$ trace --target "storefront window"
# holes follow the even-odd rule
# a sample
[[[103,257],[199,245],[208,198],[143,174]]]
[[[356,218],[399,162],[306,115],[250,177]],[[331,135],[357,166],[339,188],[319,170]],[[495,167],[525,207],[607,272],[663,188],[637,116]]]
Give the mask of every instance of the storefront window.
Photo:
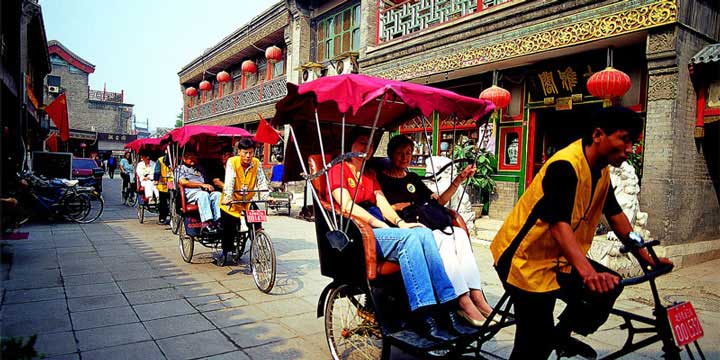
[[[360,24],[360,5],[358,4],[343,9],[339,11],[325,16],[317,22],[317,52],[316,56],[319,61],[325,61],[330,60],[343,53],[350,51],[358,51],[360,44],[359,38],[360,34],[359,28]]]
[[[429,138],[427,142],[423,140],[424,134],[423,132],[412,132],[403,134],[414,140],[413,156],[410,166],[423,167],[425,166],[425,161],[428,157],[430,153],[430,147],[429,145],[433,139]]]

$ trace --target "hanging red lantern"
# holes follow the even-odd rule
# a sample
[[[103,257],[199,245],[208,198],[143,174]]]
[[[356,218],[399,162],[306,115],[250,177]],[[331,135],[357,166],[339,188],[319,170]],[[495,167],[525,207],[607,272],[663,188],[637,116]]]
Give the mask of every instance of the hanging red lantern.
[[[198,93],[196,88],[193,87],[189,87],[185,90],[185,94],[189,97],[193,97],[197,96]]]
[[[479,98],[490,101],[495,105],[496,109],[500,109],[505,108],[509,104],[511,99],[511,95],[509,91],[496,85],[492,85],[492,86],[482,91]]]
[[[212,87],[209,81],[205,80],[203,80],[199,85],[199,89],[203,91],[208,91],[212,89]]]
[[[628,75],[621,71],[609,66],[603,70],[595,73],[587,80],[587,89],[593,96],[604,99],[610,99],[623,96],[631,87],[631,81]]]
[[[269,63],[273,64],[282,60],[282,50],[278,47],[274,45],[269,47],[265,50],[265,54],[266,58]]]
[[[257,71],[257,67],[255,63],[251,60],[246,60],[242,63],[241,67],[241,71],[244,73],[256,73]]]
[[[220,71],[216,76],[217,81],[221,83],[225,83],[230,81],[231,78],[229,73],[225,71]]]

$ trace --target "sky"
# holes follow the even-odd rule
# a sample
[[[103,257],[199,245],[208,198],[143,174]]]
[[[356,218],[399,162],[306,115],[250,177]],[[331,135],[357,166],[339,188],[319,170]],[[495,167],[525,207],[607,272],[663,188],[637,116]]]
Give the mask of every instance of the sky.
[[[40,0],[46,32],[47,40],[57,40],[74,53],[95,66],[95,72],[89,75],[90,89],[101,90],[106,83],[107,91],[116,92],[125,91],[125,103],[134,104],[134,113],[139,121],[149,119],[150,128],[163,127],[173,127],[178,114],[182,111],[182,95],[177,74],[182,67],[269,7],[277,1],[234,0]]]

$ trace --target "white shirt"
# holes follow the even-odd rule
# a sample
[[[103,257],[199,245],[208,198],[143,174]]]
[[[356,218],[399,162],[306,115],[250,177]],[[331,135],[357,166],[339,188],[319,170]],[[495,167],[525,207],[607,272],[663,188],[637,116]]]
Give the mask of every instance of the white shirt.
[[[153,180],[154,171],[155,167],[155,162],[151,160],[147,166],[143,160],[139,162],[136,169],[136,173],[139,177],[140,181]]]

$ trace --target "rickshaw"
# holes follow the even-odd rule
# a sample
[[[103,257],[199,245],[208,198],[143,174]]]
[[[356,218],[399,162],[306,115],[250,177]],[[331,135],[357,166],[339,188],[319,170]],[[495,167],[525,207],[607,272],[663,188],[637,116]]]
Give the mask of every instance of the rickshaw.
[[[266,221],[266,212],[257,206],[265,201],[259,199],[260,190],[239,190],[240,195],[247,195],[247,201],[234,201],[230,203],[250,203],[249,210],[245,211],[243,222],[235,229],[233,261],[238,263],[246,250],[247,241],[250,241],[250,266],[255,284],[261,292],[269,293],[274,285],[276,273],[276,258],[273,244],[270,237],[260,225]],[[220,150],[225,147],[232,146],[237,139],[253,135],[241,128],[218,126],[198,126],[188,125],[173,130],[163,139],[163,143],[168,145],[167,154],[175,172],[181,164],[183,154],[186,149],[193,149],[201,159],[220,162]],[[184,187],[180,185],[177,172],[173,178],[177,192],[173,207],[179,219],[178,232],[180,255],[184,261],[190,263],[193,257],[195,242],[213,250],[213,254],[217,255],[222,239],[222,233],[206,234],[200,231],[201,225],[197,205],[187,201]]]
[[[133,164],[133,168],[136,169],[139,162],[141,153],[147,153],[151,159],[156,159],[163,154],[167,144],[161,144],[162,138],[144,138],[137,139],[125,145],[125,148],[131,151],[131,159]],[[134,197],[135,201],[129,203],[136,207],[138,220],[142,224],[145,218],[145,212],[158,213],[158,201],[152,201],[145,196],[144,189],[136,172],[133,180],[132,178],[130,187],[134,185],[136,196]]]
[[[324,317],[326,340],[333,359],[361,358],[372,359],[389,359],[391,346],[422,358],[498,357],[482,349],[484,343],[494,337],[501,329],[515,324],[511,299],[508,293],[502,295],[484,324],[471,334],[458,335],[447,341],[439,341],[408,327],[409,309],[398,264],[376,258],[376,242],[370,226],[358,218],[342,211],[332,198],[327,187],[329,168],[350,157],[364,156],[364,153],[349,153],[345,139],[348,126],[370,127],[370,140],[377,145],[376,130],[393,130],[406,120],[416,118],[423,122],[423,128],[429,127],[428,117],[434,112],[452,119],[475,119],[478,125],[487,125],[487,115],[495,108],[491,103],[458,95],[449,91],[415,84],[374,78],[362,75],[340,75],[321,78],[299,86],[288,83],[288,95],[277,103],[274,124],[289,124],[290,136],[284,182],[302,180],[309,181],[314,203],[316,235],[321,274],[332,279],[320,294],[317,307],[317,317]],[[621,329],[628,329],[628,339],[621,349],[606,357],[616,358],[661,340],[666,357],[679,358],[680,348],[673,343],[666,308],[660,302],[653,279],[670,271],[672,267],[651,267],[641,262],[644,275],[622,280],[623,285],[650,282],[656,304],[654,320],[616,309],[612,313],[626,320]],[[464,220],[453,210],[454,225],[467,230]],[[657,241],[646,243],[639,239],[634,246],[648,248],[654,258],[652,247]],[[634,335],[640,333],[656,333],[651,338],[634,341]],[[649,324],[651,328],[637,328],[631,321]],[[369,161],[365,161],[359,172],[364,172]]]

